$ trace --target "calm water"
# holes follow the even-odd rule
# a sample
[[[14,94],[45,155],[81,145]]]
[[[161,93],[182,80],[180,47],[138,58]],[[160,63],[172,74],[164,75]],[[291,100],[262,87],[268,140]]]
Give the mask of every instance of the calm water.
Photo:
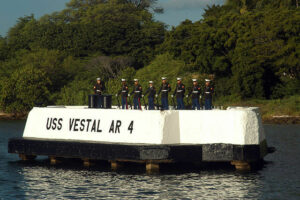
[[[277,151],[273,154],[268,155],[265,159],[267,163],[264,168],[258,171],[247,173],[238,173],[231,169],[221,170],[197,170],[176,172],[166,172],[154,175],[148,175],[141,170],[138,173],[133,170],[117,172],[111,172],[108,167],[101,167],[101,169],[87,169],[80,166],[79,164],[66,167],[60,166],[54,167],[47,164],[44,158],[40,158],[36,162],[31,164],[20,162],[16,155],[7,154],[7,144],[8,138],[12,137],[21,136],[24,128],[24,121],[17,121],[10,122],[0,121],[0,199],[80,199],[84,198],[105,199],[134,199],[138,198],[151,199],[300,199],[300,125],[283,126],[271,125],[266,125],[265,128],[269,145],[276,147]]]

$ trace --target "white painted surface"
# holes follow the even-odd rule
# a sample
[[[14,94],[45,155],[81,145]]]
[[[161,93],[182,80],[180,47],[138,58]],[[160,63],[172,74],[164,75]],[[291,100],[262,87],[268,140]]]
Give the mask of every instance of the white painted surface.
[[[128,143],[161,144],[176,144],[180,143],[189,144],[210,144],[215,143],[238,144],[242,145],[247,144],[258,144],[265,139],[261,118],[257,108],[230,108],[227,110],[193,111],[189,110],[177,111],[172,110],[160,112],[156,110],[150,111],[107,109],[88,109],[85,107],[68,107],[64,108],[58,107],[53,107],[49,108],[34,108],[30,113],[28,117],[23,137],[30,138],[53,139],[82,140],[105,142]],[[47,121],[51,118],[61,118],[61,124],[62,128],[58,130],[47,129]],[[109,132],[112,122],[116,123],[117,120],[121,120],[120,133]],[[100,120],[100,125],[98,129],[103,132],[97,132],[97,128],[92,129],[94,121]],[[132,134],[128,129],[129,125],[133,120],[133,129]],[[74,128],[75,119],[77,119],[77,132]],[[88,119],[92,120],[89,125],[89,129],[87,130]],[[84,130],[79,129],[82,128],[81,123],[85,124]]]
[[[81,140],[98,141],[128,143],[138,143],[161,144],[163,141],[163,136],[162,129],[164,121],[163,115],[161,115],[159,111],[155,112],[143,111],[104,109],[78,109],[74,108],[70,109],[64,108],[34,108],[29,114],[25,128],[23,137],[28,137],[50,139],[60,139]],[[62,118],[62,130],[47,130],[46,126],[48,118]],[[85,129],[82,131],[74,131],[74,127],[70,131],[70,120],[75,119],[85,120]],[[99,128],[103,132],[91,131],[93,120],[89,125],[89,130],[86,132],[87,124],[87,119],[97,120],[96,121],[100,120],[100,124]],[[108,133],[113,120],[115,125],[117,120],[121,120],[122,124],[120,128],[120,133]],[[131,122],[134,121],[132,134],[128,129]],[[79,121],[77,129],[81,128],[79,127],[80,122]]]
[[[195,112],[197,111],[180,111],[179,115],[180,129],[180,143],[205,144],[215,143],[238,144],[258,144],[265,139],[262,125],[261,120],[258,109],[254,108],[247,108],[245,109],[215,110]]]
[[[163,138],[163,142],[166,144],[173,144],[180,143],[180,138],[179,119],[179,113],[178,111],[174,111],[168,110],[170,111],[161,112],[161,116],[162,114],[164,116],[162,120],[164,120],[163,127],[162,126]]]

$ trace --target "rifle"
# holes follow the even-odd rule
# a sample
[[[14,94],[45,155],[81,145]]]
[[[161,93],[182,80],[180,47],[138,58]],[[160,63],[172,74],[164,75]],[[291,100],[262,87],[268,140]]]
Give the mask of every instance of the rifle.
[[[120,102],[118,96],[118,94],[116,97],[118,105],[119,110],[120,108]]]
[[[190,96],[186,95],[185,97],[187,100],[186,99],[187,104],[186,105],[186,109],[188,110],[192,109],[192,102],[190,100],[192,99],[188,97]],[[190,104],[190,102],[191,102],[191,103]]]
[[[146,111],[147,109],[147,105],[145,101],[144,97],[142,97],[143,99],[144,104]]]
[[[174,109],[176,109],[176,104],[175,103],[174,96],[172,97],[173,105]]]
[[[158,97],[154,97],[156,98],[156,106],[158,111],[159,109],[160,105],[159,107],[159,102]]]
[[[128,103],[130,107],[130,109],[132,109],[131,98],[131,96],[129,96],[128,99],[129,100]]]
[[[199,98],[200,110],[202,110],[204,105],[203,104],[202,95],[199,95]]]

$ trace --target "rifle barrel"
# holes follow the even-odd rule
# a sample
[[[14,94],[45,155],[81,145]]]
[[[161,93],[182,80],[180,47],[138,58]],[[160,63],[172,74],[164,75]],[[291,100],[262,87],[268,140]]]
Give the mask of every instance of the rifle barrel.
[[[145,109],[147,110],[147,105],[145,101],[144,97],[142,97],[144,102]]]

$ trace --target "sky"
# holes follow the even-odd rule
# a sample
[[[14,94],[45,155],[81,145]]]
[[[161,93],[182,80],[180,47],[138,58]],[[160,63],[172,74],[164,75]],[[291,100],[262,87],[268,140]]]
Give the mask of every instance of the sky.
[[[16,24],[18,18],[34,14],[35,17],[38,18],[46,14],[50,14],[56,11],[60,11],[64,9],[66,3],[71,0],[0,0],[0,35],[5,36],[10,28]],[[155,14],[155,19],[163,22],[171,26],[176,26],[186,19],[189,19],[193,21],[196,21],[200,19],[207,5],[218,4],[223,4],[225,0],[158,0],[158,5],[164,8],[164,14]]]
[[[156,19],[165,23],[168,25],[172,26],[176,26],[180,24],[184,20],[188,19],[194,22],[200,20],[204,11],[205,7],[206,9],[208,5],[221,5],[226,1],[224,0],[158,0],[158,5],[164,8],[164,13],[162,14],[155,14]]]

